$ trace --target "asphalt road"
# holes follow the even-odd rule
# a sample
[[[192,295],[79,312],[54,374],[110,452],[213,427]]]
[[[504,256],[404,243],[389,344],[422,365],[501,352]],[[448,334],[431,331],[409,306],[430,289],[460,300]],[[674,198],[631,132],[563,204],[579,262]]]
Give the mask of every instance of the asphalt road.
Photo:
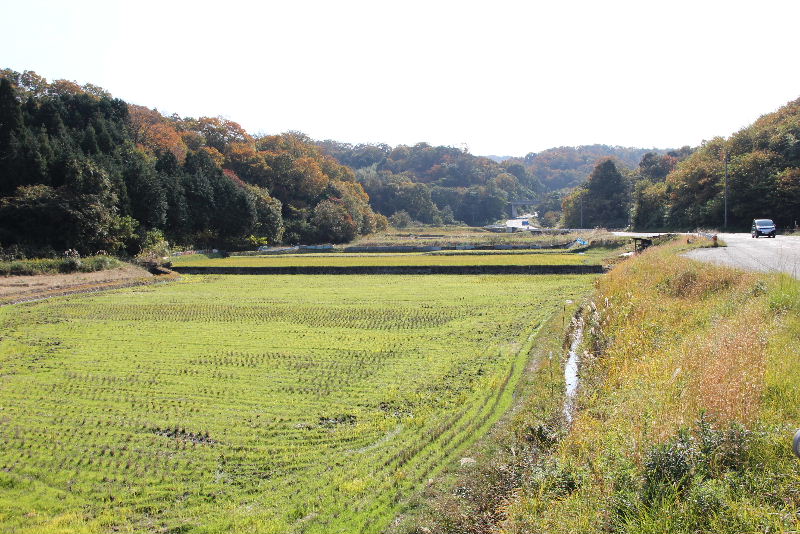
[[[735,234],[719,234],[718,238],[726,242],[727,247],[699,249],[688,252],[685,256],[698,260],[741,268],[747,270],[766,272],[785,272],[796,278],[800,278],[800,237],[791,237],[779,235],[775,238],[751,238],[750,234],[737,233]]]

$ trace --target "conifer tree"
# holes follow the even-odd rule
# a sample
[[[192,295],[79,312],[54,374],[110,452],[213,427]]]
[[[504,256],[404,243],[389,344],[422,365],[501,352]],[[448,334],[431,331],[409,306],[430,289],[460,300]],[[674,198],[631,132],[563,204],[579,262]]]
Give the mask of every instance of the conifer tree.
[[[593,227],[622,228],[628,226],[629,201],[628,182],[617,169],[612,159],[604,159],[597,164],[587,181],[584,185],[574,190],[563,202],[565,226],[576,228],[581,226],[585,228]]]
[[[20,139],[23,133],[24,126],[21,108],[17,100],[10,82],[3,77],[0,81],[0,197],[12,193],[20,181],[19,179]]]
[[[0,80],[0,154],[9,147],[10,140],[12,135],[18,136],[24,125],[20,106],[10,82],[5,77]]]

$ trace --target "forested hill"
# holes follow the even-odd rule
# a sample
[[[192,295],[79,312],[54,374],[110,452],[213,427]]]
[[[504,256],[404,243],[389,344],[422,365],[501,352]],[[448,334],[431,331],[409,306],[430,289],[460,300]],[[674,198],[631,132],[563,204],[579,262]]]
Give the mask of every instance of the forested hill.
[[[779,227],[790,228],[800,221],[800,98],[785,105],[775,112],[763,116],[727,139],[719,138],[706,142],[664,177],[651,177],[635,184],[633,195],[633,224],[638,229],[668,228],[677,229],[691,229],[699,227],[721,228],[724,220],[724,198],[725,154],[729,157],[728,173],[728,221],[730,230],[748,231],[753,218],[773,218]]]
[[[666,151],[598,145],[554,148],[520,158],[475,156],[457,148],[420,143],[413,146],[400,145],[394,148],[384,144],[365,144],[353,145],[329,140],[318,144],[340,162],[356,169],[358,179],[364,186],[376,211],[388,216],[400,211],[406,212],[414,219],[427,223],[449,222],[454,219],[473,224],[485,224],[507,215],[508,200],[538,199],[538,212],[553,214],[542,223],[554,224],[560,211],[562,191],[584,183],[599,160],[610,157],[622,167],[636,168],[646,153],[660,154]]]
[[[481,225],[493,222],[506,215],[509,200],[534,198],[543,187],[521,164],[499,163],[489,158],[476,156],[457,148],[419,143],[413,146],[400,145],[393,148],[384,144],[366,144],[354,145],[328,140],[318,143],[321,148],[340,162],[356,169],[357,178],[369,195],[372,207],[380,213],[389,216],[399,213],[407,214],[410,218],[425,223],[439,224],[460,221],[473,225]]]
[[[644,155],[648,153],[663,154],[667,150],[624,147],[596,144],[573,147],[562,147],[552,148],[536,153],[530,153],[523,158],[515,158],[509,161],[522,163],[535,179],[541,182],[547,191],[555,191],[567,188],[572,188],[582,184],[586,181],[598,161],[610,158],[621,168],[636,169]]]
[[[171,242],[204,246],[241,247],[280,242],[342,242],[385,225],[387,220],[370,209],[368,198],[351,169],[325,154],[302,133],[254,137],[234,122],[219,118],[164,117],[157,111],[125,103],[98,87],[59,80],[51,83],[30,70],[20,74],[8,69],[0,71],[0,247],[22,249],[31,255],[74,248],[82,252],[136,252],[144,242],[166,236]]]

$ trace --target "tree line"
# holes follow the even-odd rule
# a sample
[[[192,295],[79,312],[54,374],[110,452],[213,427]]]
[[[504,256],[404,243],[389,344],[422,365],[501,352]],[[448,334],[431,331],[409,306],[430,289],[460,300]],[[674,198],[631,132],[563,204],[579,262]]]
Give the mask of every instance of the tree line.
[[[722,225],[726,157],[728,162],[728,216],[730,228],[743,230],[756,217],[772,217],[781,227],[795,226],[800,214],[800,98],[725,139],[717,137],[695,149],[649,150],[599,145],[556,148],[498,162],[457,148],[419,143],[415,145],[355,144],[313,140],[298,132],[253,137],[238,124],[225,118],[164,116],[159,111],[117,100],[100,87],[61,80],[50,82],[31,71],[20,72],[0,70],[0,246],[47,254],[67,249],[134,253],[160,236],[182,246],[241,248],[280,243],[342,242],[387,227],[389,216],[399,226],[415,220],[427,224],[488,224],[508,215],[508,201],[534,198],[542,226],[629,227],[638,230],[679,230]]]
[[[757,120],[728,138],[717,137],[692,150],[688,147],[664,153],[646,153],[635,170],[620,169],[613,161],[603,160],[596,166],[588,180],[563,198],[563,225],[569,227],[603,226],[613,228],[629,227],[635,230],[692,230],[698,228],[722,229],[725,221],[726,188],[728,229],[732,231],[748,231],[754,218],[772,218],[780,228],[796,228],[800,219],[800,98]]]
[[[721,228],[724,220],[724,199],[726,158],[728,171],[727,186],[728,222],[730,230],[748,231],[753,218],[772,218],[780,228],[793,228],[800,219],[800,98],[755,121],[726,139],[718,137],[704,143],[688,157],[681,161],[662,179],[653,179],[637,184],[633,191],[634,227],[663,227],[677,229],[691,229],[699,227]]]
[[[31,71],[20,73],[8,69],[0,71],[0,246],[18,248],[36,256],[72,248],[88,254],[99,251],[136,253],[156,233],[176,244],[235,248],[278,243],[344,242],[386,226],[387,220],[369,207],[369,198],[351,170],[326,154],[301,133],[253,137],[235,122],[220,118],[165,117],[157,111],[125,103],[98,87],[59,80],[52,83]]]
[[[519,162],[499,163],[488,158],[473,155],[459,148],[421,143],[412,146],[400,145],[393,147],[383,144],[350,144],[327,140],[318,143],[321,148],[340,162],[355,169],[357,179],[369,195],[373,209],[399,222],[401,214],[409,219],[428,224],[445,224],[462,223],[472,225],[486,225],[508,215],[508,201],[535,198],[543,189],[542,184]]]
[[[637,192],[651,183],[662,183],[679,162],[691,155],[694,151],[687,146],[677,150],[671,150],[661,154],[654,152],[645,153],[635,170],[619,165],[619,161],[609,158],[601,158],[596,164],[587,180],[564,196],[562,202],[562,226],[572,228],[604,227],[609,228],[664,229],[663,221],[654,222],[656,216],[650,206],[644,206]]]

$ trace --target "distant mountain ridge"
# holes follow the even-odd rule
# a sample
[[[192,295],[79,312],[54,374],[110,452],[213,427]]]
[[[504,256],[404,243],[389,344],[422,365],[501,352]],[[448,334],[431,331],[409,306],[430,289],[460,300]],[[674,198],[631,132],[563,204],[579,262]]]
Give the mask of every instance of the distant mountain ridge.
[[[485,224],[508,215],[508,201],[535,198],[541,201],[538,211],[552,213],[548,224],[554,224],[561,209],[561,199],[567,190],[584,183],[599,160],[610,158],[622,169],[636,169],[645,154],[663,155],[667,150],[598,145],[553,148],[521,157],[497,156],[475,156],[460,148],[418,143],[414,145],[359,144],[355,145],[328,140],[316,142],[324,152],[356,170],[357,178],[369,195],[371,208],[387,216],[402,212],[421,222],[433,224],[461,221],[474,225]]]
[[[670,149],[626,147],[596,144],[573,147],[555,147],[536,153],[532,152],[521,158],[511,158],[504,163],[512,163],[517,162],[525,166],[529,173],[543,184],[546,191],[555,191],[573,188],[585,182],[599,160],[606,158],[612,158],[617,165],[629,169],[637,168],[644,155],[650,153],[661,155],[666,153]]]

